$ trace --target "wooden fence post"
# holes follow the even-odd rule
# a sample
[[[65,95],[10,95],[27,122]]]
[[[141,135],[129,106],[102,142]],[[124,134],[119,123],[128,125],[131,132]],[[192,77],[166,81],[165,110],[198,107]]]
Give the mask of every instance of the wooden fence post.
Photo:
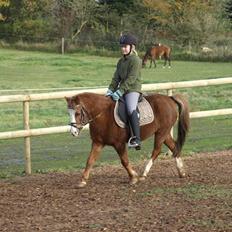
[[[25,168],[25,173],[27,174],[31,174],[31,151],[30,136],[26,136],[28,137],[24,137],[24,150]],[[25,130],[29,130],[30,129],[29,122],[29,101],[24,101],[23,104],[23,108],[24,124],[24,128]]]
[[[63,55],[65,51],[64,46],[65,41],[64,43],[64,37],[62,37],[62,46],[61,44],[62,48],[61,46],[62,55]]]

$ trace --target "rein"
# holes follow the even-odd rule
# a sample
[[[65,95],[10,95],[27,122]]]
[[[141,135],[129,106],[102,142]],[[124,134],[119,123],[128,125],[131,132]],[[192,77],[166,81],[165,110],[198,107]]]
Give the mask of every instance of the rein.
[[[81,129],[87,124],[94,121],[95,120],[101,116],[103,112],[98,113],[97,115],[92,118],[90,118],[88,113],[84,106],[83,105],[79,105],[81,106],[81,120],[80,118],[81,123],[79,127],[75,121],[75,123],[73,122],[69,124],[69,125],[79,129]],[[86,115],[88,120],[86,120],[85,115]]]
[[[93,121],[101,116],[103,112],[98,113],[94,118],[93,118],[88,121],[88,123]]]
[[[84,112],[85,113],[80,115],[82,116],[80,117],[84,117],[84,115],[85,114],[86,116],[87,114],[88,121],[86,123],[84,122],[85,123],[81,125],[85,125],[93,121],[101,116],[103,112],[98,113],[97,115],[92,118],[90,117],[89,116],[88,112],[82,104],[81,106],[81,111],[82,113],[82,109]],[[82,122],[82,118],[81,118],[81,122]]]

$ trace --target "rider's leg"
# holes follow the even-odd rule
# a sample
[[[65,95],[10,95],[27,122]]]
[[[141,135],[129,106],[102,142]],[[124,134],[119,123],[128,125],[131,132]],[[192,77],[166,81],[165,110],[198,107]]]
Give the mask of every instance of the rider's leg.
[[[130,139],[128,145],[130,147],[140,148],[140,133],[139,120],[138,113],[136,110],[140,93],[136,92],[130,92],[125,95],[125,99],[126,103],[127,111],[129,118],[130,125],[133,133],[132,137],[133,136],[135,137],[131,138]]]
[[[135,109],[132,114],[129,116],[130,124],[132,128],[134,137],[135,138],[131,140],[131,147],[135,147],[140,146],[140,133],[139,120],[138,113]]]

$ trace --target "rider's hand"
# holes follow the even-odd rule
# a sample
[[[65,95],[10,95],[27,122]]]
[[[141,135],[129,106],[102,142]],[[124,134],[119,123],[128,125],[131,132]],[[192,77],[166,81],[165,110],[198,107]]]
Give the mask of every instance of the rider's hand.
[[[114,101],[118,101],[120,98],[121,96],[122,98],[122,94],[120,90],[118,90],[114,92],[111,96],[112,97]]]
[[[109,89],[108,89],[105,95],[106,96],[112,96],[113,95],[113,91]]]

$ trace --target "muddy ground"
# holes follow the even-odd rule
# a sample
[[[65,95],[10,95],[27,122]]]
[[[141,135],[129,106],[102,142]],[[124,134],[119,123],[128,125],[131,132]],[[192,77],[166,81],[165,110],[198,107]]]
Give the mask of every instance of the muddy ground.
[[[184,158],[185,166],[189,176],[179,179],[173,159],[158,160],[152,168],[146,181],[129,187],[127,174],[121,166],[107,166],[94,168],[88,185],[82,189],[76,188],[81,172],[40,174],[24,177],[19,177],[9,180],[0,180],[0,231],[14,232],[54,231],[126,231],[171,231],[232,231],[232,150],[216,153],[206,153]],[[135,167],[138,172],[142,172],[144,164],[142,163]]]

